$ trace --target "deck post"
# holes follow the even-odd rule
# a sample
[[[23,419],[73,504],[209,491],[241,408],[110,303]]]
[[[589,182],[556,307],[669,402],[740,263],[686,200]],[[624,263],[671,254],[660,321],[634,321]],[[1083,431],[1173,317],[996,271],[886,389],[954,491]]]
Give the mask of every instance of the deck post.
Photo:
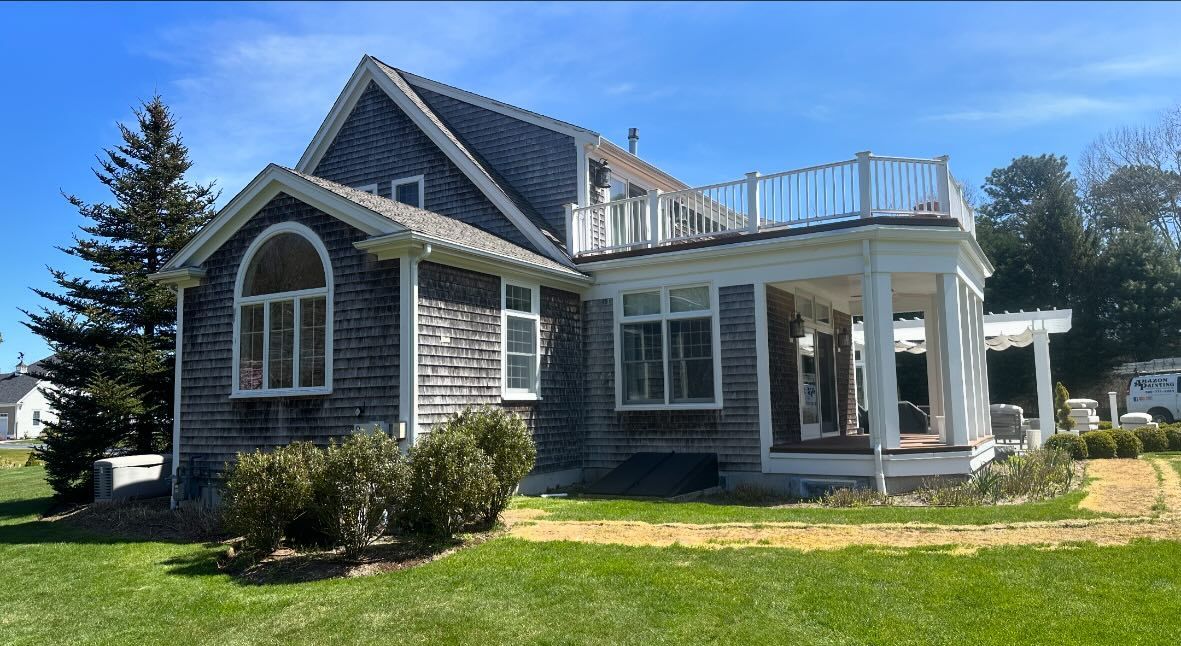
[[[886,450],[900,447],[900,432],[898,410],[897,383],[893,322],[892,284],[891,273],[871,271],[863,274],[863,312],[865,320],[868,393],[871,410],[870,415],[871,443],[880,443]]]
[[[938,162],[936,169],[936,186],[938,198],[938,212],[947,214],[950,218],[952,214],[950,192],[949,156],[944,155],[935,158]]]
[[[759,180],[760,174],[757,170],[746,174],[747,202],[748,221],[747,226],[749,233],[757,233],[761,222],[761,204]]]
[[[649,223],[649,247],[657,247],[662,240],[660,205],[661,189],[650,189],[647,194],[647,207]]]
[[[1056,432],[1057,428],[1054,413],[1054,406],[1049,349],[1049,333],[1043,328],[1033,329],[1033,339],[1037,388],[1038,410],[1041,439],[1043,443]]]
[[[967,445],[969,440],[967,401],[968,397],[964,366],[963,333],[961,316],[959,278],[954,272],[937,275],[937,295],[940,318],[940,356],[944,414],[948,437],[953,445]]]
[[[572,203],[564,205],[566,226],[566,239],[567,253],[572,257],[576,256],[578,251],[575,247],[575,242],[577,238],[575,231],[575,226],[574,209],[578,206]]]
[[[872,186],[871,155],[871,151],[864,151],[856,153],[856,157],[858,177],[859,201],[860,218],[868,218],[872,216],[872,203],[873,197]]]

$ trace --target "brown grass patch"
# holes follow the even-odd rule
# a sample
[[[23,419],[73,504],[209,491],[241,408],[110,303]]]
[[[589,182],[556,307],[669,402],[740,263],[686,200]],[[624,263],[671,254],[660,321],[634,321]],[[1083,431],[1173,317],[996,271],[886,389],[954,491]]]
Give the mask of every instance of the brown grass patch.
[[[1012,545],[1042,545],[1052,547],[1084,542],[1106,545],[1123,545],[1135,539],[1181,539],[1181,523],[1176,520],[1128,519],[1099,519],[981,526],[948,526],[909,524],[811,525],[799,523],[762,523],[758,525],[724,524],[717,525],[653,524],[619,521],[580,522],[538,521],[513,527],[510,535],[530,541],[569,541],[637,546],[665,547],[675,545],[713,549],[724,547],[778,547],[804,551],[841,549],[853,546],[869,546],[885,548],[926,548],[954,546],[952,553],[969,554],[982,548]]]
[[[1090,484],[1088,494],[1080,504],[1081,508],[1097,512],[1123,516],[1145,516],[1153,513],[1160,489],[1157,478],[1157,473],[1150,461],[1141,459],[1103,459],[1088,461],[1088,474],[1095,480]]]

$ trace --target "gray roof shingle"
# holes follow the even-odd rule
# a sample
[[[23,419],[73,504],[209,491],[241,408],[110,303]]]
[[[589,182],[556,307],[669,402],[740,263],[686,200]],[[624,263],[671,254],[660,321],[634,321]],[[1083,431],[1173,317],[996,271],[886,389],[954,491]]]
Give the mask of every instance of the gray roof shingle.
[[[412,231],[483,251],[504,256],[543,268],[581,277],[587,276],[576,269],[508,241],[469,224],[447,216],[396,201],[285,167],[278,167],[388,219]]]
[[[30,373],[23,374],[19,373],[10,373],[0,374],[0,404],[15,404],[36,388],[42,379],[35,375],[30,365]]]

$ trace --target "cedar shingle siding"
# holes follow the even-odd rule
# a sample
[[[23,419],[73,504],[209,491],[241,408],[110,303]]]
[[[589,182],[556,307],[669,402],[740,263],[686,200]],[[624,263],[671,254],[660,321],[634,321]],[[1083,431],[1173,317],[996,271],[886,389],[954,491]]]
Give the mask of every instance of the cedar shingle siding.
[[[283,193],[271,201],[206,261],[206,283],[185,290],[181,417],[181,465],[187,465],[192,456],[201,456],[215,469],[238,452],[310,439],[324,445],[330,437],[350,434],[355,423],[382,420],[395,427],[398,419],[399,261],[378,261],[353,247],[353,243],[366,237],[362,232]],[[333,391],[329,396],[229,400],[232,383],[232,350],[234,285],[239,264],[248,246],[267,226],[284,221],[298,222],[311,228],[322,240],[331,257],[334,284]],[[363,409],[360,418],[354,413],[357,407]]]
[[[836,373],[839,414],[842,422],[842,434],[854,434],[858,432],[857,415],[857,404],[855,394],[855,372],[853,351],[852,347],[842,349],[837,342],[835,357],[837,366]],[[852,316],[834,309],[833,314],[834,333],[839,337],[843,329],[851,333],[852,327]]]
[[[415,86],[415,90],[430,107],[464,143],[515,190],[518,203],[524,200],[523,210],[536,212],[563,241],[566,227],[564,205],[577,202],[577,152],[575,138]]]
[[[404,113],[377,85],[371,82],[338,132],[329,148],[311,174],[354,187],[377,183],[379,196],[391,197],[391,180],[424,174],[425,209],[446,215],[479,227],[526,248],[534,249],[524,236]]]
[[[466,406],[501,405],[501,281],[499,277],[424,261],[419,267],[419,422],[425,431]],[[540,296],[541,401],[504,405],[523,416],[539,449],[535,474],[579,467],[581,450],[578,428],[582,397],[581,304],[579,294],[543,287]]]
[[[772,430],[773,444],[798,442],[801,438],[797,365],[796,360],[795,341],[789,337],[789,324],[794,314],[794,296],[790,293],[767,285],[767,314]]]
[[[761,469],[755,334],[754,289],[752,285],[719,287],[720,348],[722,368],[723,409],[713,410],[615,412],[614,322],[612,298],[584,302],[584,361],[587,384],[584,416],[585,468],[608,468],[616,466],[635,452],[652,451],[713,452],[718,454],[720,469],[732,471],[757,471]]]

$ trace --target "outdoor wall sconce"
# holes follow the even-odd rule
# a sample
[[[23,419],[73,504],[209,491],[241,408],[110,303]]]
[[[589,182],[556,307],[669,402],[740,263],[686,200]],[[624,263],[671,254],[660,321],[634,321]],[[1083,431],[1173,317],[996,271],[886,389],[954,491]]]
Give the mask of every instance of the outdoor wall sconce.
[[[789,323],[789,337],[793,339],[803,338],[805,335],[804,320],[802,316],[799,312],[796,312],[794,318]]]
[[[611,170],[608,165],[608,161],[604,158],[600,160],[600,165],[593,171],[593,186],[600,189],[606,189],[610,188]]]
[[[851,333],[849,328],[843,328],[838,332],[837,339],[838,347],[845,350],[850,349],[852,342]]]

